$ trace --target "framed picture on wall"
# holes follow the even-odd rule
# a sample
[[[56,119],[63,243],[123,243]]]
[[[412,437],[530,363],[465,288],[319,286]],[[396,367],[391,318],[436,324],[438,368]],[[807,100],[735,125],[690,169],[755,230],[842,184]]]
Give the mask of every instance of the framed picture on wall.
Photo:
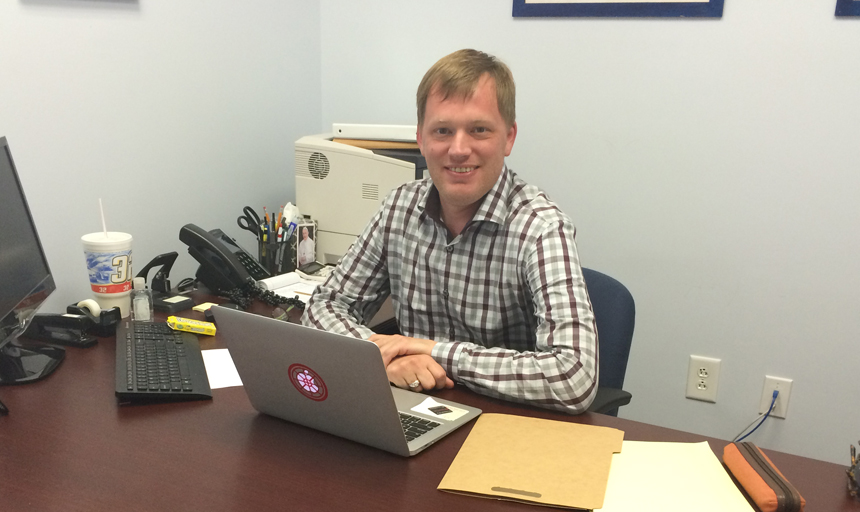
[[[652,0],[639,0],[633,1],[613,0],[513,0],[513,17],[722,17],[724,0],[686,0],[682,1]]]
[[[860,0],[837,0],[835,14],[838,17],[855,17],[860,16]]]

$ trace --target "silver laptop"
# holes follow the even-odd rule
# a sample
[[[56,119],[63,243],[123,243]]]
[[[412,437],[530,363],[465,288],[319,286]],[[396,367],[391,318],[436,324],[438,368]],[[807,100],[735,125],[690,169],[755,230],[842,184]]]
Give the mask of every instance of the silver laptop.
[[[368,341],[327,332],[228,308],[212,306],[219,335],[224,339],[252,405],[260,412],[403,456],[415,455],[448,434],[481,414],[479,409],[390,386],[378,346]],[[403,422],[410,422],[412,426],[404,427]],[[416,419],[403,418],[404,414]]]

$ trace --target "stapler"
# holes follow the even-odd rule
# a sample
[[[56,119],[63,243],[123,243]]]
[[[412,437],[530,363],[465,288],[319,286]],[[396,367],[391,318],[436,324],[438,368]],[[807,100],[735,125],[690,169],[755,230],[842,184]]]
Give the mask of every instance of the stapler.
[[[114,335],[122,314],[118,306],[103,311],[95,300],[87,299],[67,306],[67,314],[35,314],[23,336],[51,343],[82,348],[88,348],[97,344],[96,336],[105,337]]]
[[[82,348],[88,348],[97,344],[97,339],[92,335],[107,336],[113,335],[120,317],[120,311],[117,306],[108,310],[101,310],[95,302],[91,299],[67,306],[67,314],[38,314],[33,317],[30,324],[24,334],[26,337],[51,343]]]
[[[179,254],[175,251],[158,255],[151,261],[138,273],[136,277],[143,277],[150,285],[153,297],[153,310],[170,313],[174,313],[189,309],[194,306],[194,302],[188,297],[170,293],[171,288],[169,278],[169,273]],[[160,265],[162,267],[157,270],[150,284],[148,277],[149,270]]]
[[[97,343],[96,338],[85,333],[93,324],[91,320],[84,315],[35,314],[23,336],[34,339],[57,344],[86,348],[93,346]]]

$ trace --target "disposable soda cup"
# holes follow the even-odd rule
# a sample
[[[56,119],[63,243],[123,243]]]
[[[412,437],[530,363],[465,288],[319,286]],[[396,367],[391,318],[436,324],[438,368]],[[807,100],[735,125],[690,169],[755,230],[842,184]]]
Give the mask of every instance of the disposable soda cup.
[[[102,309],[108,309],[119,306],[122,318],[128,317],[130,313],[130,294],[132,287],[132,236],[126,233],[116,232],[97,232],[85,235],[81,237],[84,249],[91,288],[97,302]]]

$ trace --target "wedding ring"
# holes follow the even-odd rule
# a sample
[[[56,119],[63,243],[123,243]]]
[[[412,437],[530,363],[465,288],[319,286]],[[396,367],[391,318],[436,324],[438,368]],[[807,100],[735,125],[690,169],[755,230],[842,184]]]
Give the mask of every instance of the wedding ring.
[[[417,380],[415,380],[415,381],[409,384],[408,383],[408,387],[412,389],[416,388],[420,386],[420,382]]]

